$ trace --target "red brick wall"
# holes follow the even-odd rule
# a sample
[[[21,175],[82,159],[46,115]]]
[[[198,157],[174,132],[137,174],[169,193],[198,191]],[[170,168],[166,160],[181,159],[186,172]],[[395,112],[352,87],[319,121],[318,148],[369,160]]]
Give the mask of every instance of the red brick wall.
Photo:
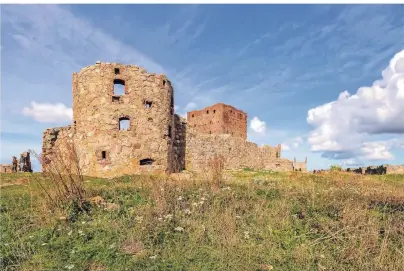
[[[189,125],[194,128],[194,130],[200,133],[207,134],[228,134],[245,139],[247,138],[247,115],[246,113],[231,106],[221,103],[219,103],[212,106],[199,110],[192,111],[187,113],[187,120]]]

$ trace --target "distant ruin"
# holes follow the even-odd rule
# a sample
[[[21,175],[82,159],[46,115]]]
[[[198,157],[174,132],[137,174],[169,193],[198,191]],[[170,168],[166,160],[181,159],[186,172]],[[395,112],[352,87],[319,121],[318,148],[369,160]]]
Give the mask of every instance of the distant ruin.
[[[70,126],[47,129],[43,135],[42,160],[49,166],[55,158],[56,150],[63,150],[65,143],[72,143],[76,148],[81,169],[84,175],[109,177],[127,174],[135,174],[144,171],[173,173],[185,170],[205,170],[208,160],[216,155],[224,157],[224,169],[239,169],[248,168],[281,171],[292,171],[296,169],[306,172],[307,159],[300,163],[281,158],[281,145],[260,147],[256,144],[247,141],[247,114],[229,105],[219,103],[201,110],[189,112],[186,120],[174,113],[174,89],[166,76],[147,73],[145,69],[138,66],[98,62],[94,65],[85,67],[79,72],[73,74],[73,122]]]
[[[34,171],[32,169],[30,157],[30,153],[28,152],[23,152],[18,160],[14,155],[11,159],[11,163],[9,164],[0,164],[0,172],[3,173],[11,173],[26,172],[30,172]]]

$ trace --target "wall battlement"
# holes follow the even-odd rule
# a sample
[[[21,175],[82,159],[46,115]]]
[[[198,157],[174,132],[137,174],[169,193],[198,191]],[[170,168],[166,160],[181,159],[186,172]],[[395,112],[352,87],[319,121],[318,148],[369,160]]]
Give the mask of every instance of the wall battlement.
[[[98,62],[94,65],[88,66],[73,74],[72,79],[73,113],[73,122],[70,126],[49,129],[45,130],[43,136],[43,160],[48,165],[52,165],[57,152],[66,153],[67,142],[73,144],[76,150],[81,169],[84,175],[110,177],[126,174],[136,174],[144,170],[156,172],[178,172],[185,169],[201,169],[208,158],[217,154],[224,156],[226,169],[249,167],[254,168],[292,171],[294,165],[292,161],[281,158],[281,146],[272,147],[268,146],[259,147],[255,144],[247,141],[247,114],[229,105],[219,103],[203,109],[189,112],[187,121],[174,113],[174,89],[166,76],[149,73],[140,66]]]

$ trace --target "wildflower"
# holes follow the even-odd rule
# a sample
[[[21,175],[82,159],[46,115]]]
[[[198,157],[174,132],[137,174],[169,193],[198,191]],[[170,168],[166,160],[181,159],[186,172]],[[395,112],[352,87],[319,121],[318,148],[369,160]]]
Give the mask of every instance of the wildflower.
[[[84,234],[82,230],[80,230],[77,232],[81,235],[85,235]]]
[[[248,231],[244,231],[244,237],[245,239],[249,239],[250,235],[249,237],[249,232]]]
[[[72,230],[68,232],[68,235],[71,236],[72,234]]]
[[[135,219],[138,223],[141,223],[143,221],[143,217],[141,216],[136,216]]]
[[[110,245],[109,248],[110,249],[111,249],[115,248],[115,244],[114,243]]]
[[[42,247],[43,246],[47,245],[47,243],[42,243]]]
[[[86,224],[86,222],[84,221],[82,221],[82,224]]]
[[[235,216],[236,219],[240,219],[241,217],[242,216],[237,216],[239,215]]]
[[[185,229],[181,227],[177,227],[173,230],[180,232],[183,232],[184,230]]]
[[[173,217],[173,215],[171,214],[169,214],[165,216],[165,220],[168,221],[172,219]]]
[[[198,206],[198,203],[194,202],[191,204],[194,206]]]
[[[182,195],[181,197],[180,195],[177,199],[178,201],[182,201],[183,199]]]
[[[158,217],[158,220],[161,221],[164,219],[162,217]]]
[[[29,236],[29,238],[34,238],[34,236]]]
[[[66,265],[65,268],[69,270],[73,269],[74,268],[74,264],[69,264],[71,265]]]
[[[204,197],[201,198],[202,201],[206,201],[206,198]]]
[[[157,258],[157,255],[152,255],[154,256],[150,256],[149,258],[154,260],[155,259]]]

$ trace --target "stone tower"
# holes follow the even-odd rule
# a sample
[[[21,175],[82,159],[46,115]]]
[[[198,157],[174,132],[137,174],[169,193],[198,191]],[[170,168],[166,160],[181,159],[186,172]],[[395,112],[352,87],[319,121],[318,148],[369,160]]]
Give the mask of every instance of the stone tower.
[[[173,168],[172,153],[174,130],[174,108],[173,89],[170,82],[165,75],[148,74],[144,68],[133,65],[125,65],[114,63],[104,63],[98,62],[94,65],[84,68],[79,72],[73,74],[73,125],[58,129],[57,137],[67,136],[63,132],[68,129],[78,151],[81,167],[84,174],[94,176],[112,176],[125,173],[129,174],[138,172],[142,167],[171,172]],[[45,130],[44,139],[44,147],[47,140]],[[47,152],[46,147],[43,153]]]
[[[247,138],[247,114],[244,112],[235,108],[232,106],[221,103],[218,103],[214,105],[200,110],[191,111],[187,113],[187,119],[189,126],[199,133],[216,135],[221,134],[229,134],[233,136],[238,137],[245,139]]]

